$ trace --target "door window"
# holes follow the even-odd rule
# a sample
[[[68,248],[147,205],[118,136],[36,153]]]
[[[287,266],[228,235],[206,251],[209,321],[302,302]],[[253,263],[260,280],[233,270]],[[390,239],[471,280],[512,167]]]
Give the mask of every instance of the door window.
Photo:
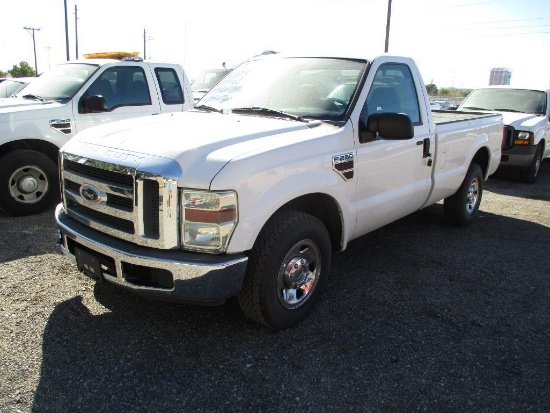
[[[367,118],[369,114],[380,113],[404,113],[408,115],[414,125],[421,125],[419,105],[416,89],[412,75],[408,66],[403,64],[390,63],[381,65],[376,74],[364,108],[361,116]]]
[[[120,66],[106,69],[92,84],[83,96],[102,95],[106,102],[106,110],[109,111],[121,106],[136,106],[151,105],[151,98],[144,70],[138,66]]]

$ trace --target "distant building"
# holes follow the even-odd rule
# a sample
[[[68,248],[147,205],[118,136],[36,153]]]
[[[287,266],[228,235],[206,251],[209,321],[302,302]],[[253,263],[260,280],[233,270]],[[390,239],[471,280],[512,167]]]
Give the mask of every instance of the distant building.
[[[511,73],[512,72],[508,69],[504,68],[493,68],[492,70],[491,68],[490,76],[489,85],[510,85]]]

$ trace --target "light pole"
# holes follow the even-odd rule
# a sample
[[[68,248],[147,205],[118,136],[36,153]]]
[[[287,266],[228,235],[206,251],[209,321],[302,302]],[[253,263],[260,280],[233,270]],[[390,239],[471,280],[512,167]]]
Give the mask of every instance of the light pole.
[[[50,52],[52,48],[51,46],[46,46],[45,49],[47,50],[48,56],[48,69],[52,68],[51,67],[51,65],[50,62],[51,64]]]
[[[33,41],[34,58],[35,64],[35,76],[38,76],[37,61],[36,49],[35,38],[35,31],[39,31],[40,29],[41,28],[37,28],[26,26],[23,28],[26,30],[32,35]]]
[[[146,60],[147,58],[147,41],[155,40],[154,39],[154,38],[150,36],[147,36],[146,30],[144,27],[143,36],[144,41],[143,43],[144,55],[143,60]],[[151,48],[150,43],[149,46],[149,54],[150,54]],[[152,57],[150,55],[149,59]]]

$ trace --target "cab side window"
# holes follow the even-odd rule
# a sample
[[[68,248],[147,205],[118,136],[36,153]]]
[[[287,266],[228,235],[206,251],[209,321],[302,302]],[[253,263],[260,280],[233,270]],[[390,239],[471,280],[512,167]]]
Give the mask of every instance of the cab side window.
[[[184,99],[182,89],[177,74],[175,70],[170,68],[155,68],[155,72],[161,92],[162,99],[165,104],[180,104],[184,103]]]

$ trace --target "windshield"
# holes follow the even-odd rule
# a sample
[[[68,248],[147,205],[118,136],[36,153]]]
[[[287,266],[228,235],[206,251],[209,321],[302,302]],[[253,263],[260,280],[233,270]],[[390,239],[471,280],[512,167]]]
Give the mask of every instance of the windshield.
[[[462,104],[462,108],[469,109],[495,111],[505,111],[527,113],[542,114],[546,114],[546,93],[542,91],[521,89],[502,89],[497,88],[493,89],[479,89],[474,91],[466,98]]]
[[[278,57],[251,61],[241,65],[230,73],[203,97],[198,108],[205,106],[219,111],[230,112],[234,110],[252,115],[275,116],[277,112],[298,117],[338,121],[343,120],[357,89],[357,85],[367,67],[367,61],[321,58],[282,58]],[[252,109],[258,109],[255,113]]]
[[[73,63],[69,63],[54,67],[35,79],[15,96],[22,97],[28,96],[48,100],[58,100],[62,101],[71,97],[90,77],[100,66],[93,64]]]

